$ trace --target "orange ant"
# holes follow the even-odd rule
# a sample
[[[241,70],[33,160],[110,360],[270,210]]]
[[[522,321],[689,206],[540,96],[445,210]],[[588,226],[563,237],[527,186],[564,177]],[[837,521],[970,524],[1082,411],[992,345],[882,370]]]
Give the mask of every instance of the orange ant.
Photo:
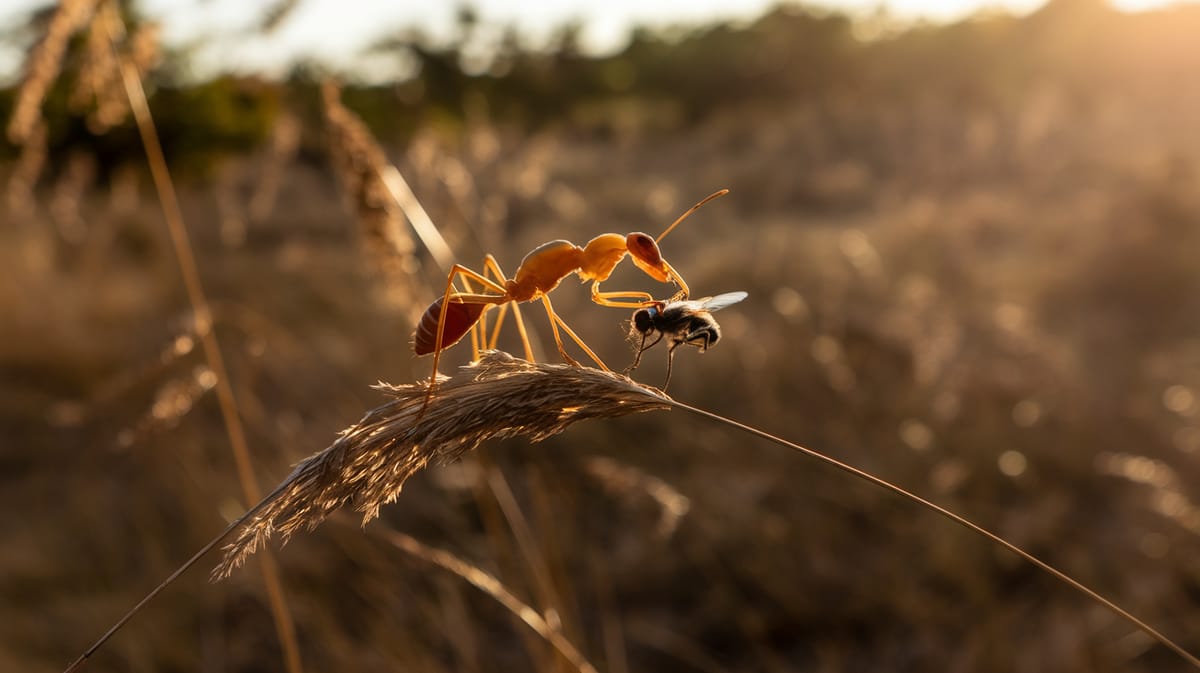
[[[541,300],[548,316],[557,348],[565,362],[580,366],[565,350],[559,331],[560,327],[602,370],[611,371],[554,310],[548,295],[567,276],[574,273],[584,282],[592,281],[591,298],[596,304],[620,308],[641,308],[658,304],[649,293],[634,291],[602,292],[599,287],[628,254],[639,269],[660,282],[672,282],[680,288],[673,300],[687,299],[689,287],[675,269],[662,257],[658,243],[678,225],[704,204],[729,192],[723,189],[705,198],[683,214],[655,239],[644,233],[634,232],[624,236],[613,233],[600,234],[582,247],[565,240],[556,240],[543,244],[526,255],[513,278],[507,278],[492,254],[484,257],[484,274],[455,263],[448,275],[444,294],[428,307],[414,333],[413,345],[416,355],[434,354],[433,369],[425,404],[429,402],[435,387],[439,359],[442,351],[457,343],[470,331],[475,358],[480,349],[495,349],[506,308],[511,304],[527,360],[535,359],[517,303]],[[485,311],[492,306],[501,306],[491,338],[487,338],[485,322],[481,324]],[[453,283],[460,278],[467,291],[459,292]],[[480,284],[484,291],[474,292],[472,282]],[[478,335],[474,329],[479,324]]]

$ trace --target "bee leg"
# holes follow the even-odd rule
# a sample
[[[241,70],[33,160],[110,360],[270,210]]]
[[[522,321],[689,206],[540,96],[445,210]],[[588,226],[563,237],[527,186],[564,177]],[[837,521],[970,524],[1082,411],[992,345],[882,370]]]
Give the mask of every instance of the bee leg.
[[[701,352],[706,352],[711,344],[711,333],[708,328],[703,328],[687,334],[684,338],[683,342],[688,344],[697,346]],[[702,338],[702,341],[697,341]]]
[[[654,346],[663,338],[663,334],[660,332],[654,341],[647,345],[646,340],[648,336],[648,333],[643,333],[641,337],[641,341],[636,353],[634,362],[629,367],[625,369],[623,373],[627,375],[638,367],[643,353]]]
[[[665,392],[669,384],[671,378],[673,361],[675,350],[678,345],[678,342],[673,342],[668,350],[668,364],[666,374],[666,378],[661,389],[664,393]]]
[[[642,354],[646,349],[645,343],[647,336],[644,332],[641,336],[641,341],[637,350],[633,363],[623,371],[623,374],[627,376],[639,366]]]

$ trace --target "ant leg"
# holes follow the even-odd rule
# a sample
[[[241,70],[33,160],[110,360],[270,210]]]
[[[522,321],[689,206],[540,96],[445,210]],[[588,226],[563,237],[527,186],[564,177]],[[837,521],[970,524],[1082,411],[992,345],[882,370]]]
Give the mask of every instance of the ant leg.
[[[555,318],[560,326],[572,339],[598,366],[602,371],[611,371],[574,331],[559,317],[555,314]]]
[[[478,273],[459,264],[455,264],[449,273],[439,313],[433,353],[432,371],[427,390],[418,418],[423,414],[433,396],[437,383],[437,368],[443,348],[446,315],[451,298],[463,303],[476,303],[493,304],[507,301],[507,290]],[[455,292],[454,281],[456,277],[467,279],[473,279],[481,283],[485,288],[498,291],[502,295],[470,294]]]
[[[672,298],[671,301],[687,300],[690,296],[690,289],[684,280],[680,275],[670,264],[663,260],[663,264],[667,267],[668,275],[680,289]]]
[[[548,316],[556,344],[561,357],[567,362],[575,366],[582,366],[576,360],[566,353],[565,349],[560,336],[558,328],[558,319],[548,298],[542,294],[543,303]]]
[[[480,313],[479,319],[470,331],[472,354],[472,361],[478,361],[482,350],[486,349],[486,340],[487,324],[486,317],[488,310],[486,309]],[[475,289],[469,278],[464,278],[461,279],[465,292],[475,294]]]
[[[500,308],[490,339],[484,333],[484,349],[493,350],[496,348],[501,328],[510,304],[503,304]]]
[[[574,331],[556,314],[548,297],[543,294],[541,298],[551,322],[552,331],[561,356],[569,363],[575,366],[583,366],[567,354],[559,335],[559,326],[598,366],[602,371],[611,371]]]
[[[513,314],[524,349],[525,356],[528,361],[534,361],[533,352],[518,302],[512,302]],[[493,255],[489,254],[485,256],[484,263],[485,272],[489,271],[497,277],[500,282],[507,282],[506,276]],[[488,348],[494,349],[498,340],[500,323],[503,318],[503,313],[497,320],[497,324]]]
[[[473,353],[473,361],[479,361],[482,350],[494,350],[501,324],[507,311],[508,304],[500,304],[500,310],[491,340],[488,339],[488,329],[487,316],[490,306],[481,313],[479,321],[474,325],[471,332]],[[494,262],[491,255],[487,255],[484,261],[485,265],[484,276],[490,271],[494,272],[499,286],[507,281],[502,272],[497,273],[487,265],[490,258]],[[460,278],[467,292],[474,292],[474,288],[467,277]]]
[[[478,331],[478,336],[481,350],[490,350],[495,348],[496,337],[498,336],[501,325],[507,312],[507,308],[508,304],[501,304],[493,332],[493,337],[489,342],[488,335],[489,330],[486,319],[482,319],[477,325]],[[488,264],[488,260],[491,259],[491,255],[486,255],[484,259],[484,266],[483,275],[487,276],[492,270]],[[496,274],[495,280],[501,285],[504,285],[507,280],[502,273]],[[483,318],[486,318],[486,312]]]
[[[517,325],[519,335],[523,345],[526,358],[531,362],[535,361],[531,345],[528,334],[526,330],[518,303],[514,302],[512,304],[514,317]]]
[[[642,308],[658,304],[649,293],[636,291],[601,292],[599,289],[600,281],[593,282],[591,296],[593,303],[603,306],[622,308]],[[638,300],[633,302],[615,301],[622,298]]]
[[[480,342],[478,324],[472,327],[470,331],[472,354],[472,361],[478,360],[480,356]]]

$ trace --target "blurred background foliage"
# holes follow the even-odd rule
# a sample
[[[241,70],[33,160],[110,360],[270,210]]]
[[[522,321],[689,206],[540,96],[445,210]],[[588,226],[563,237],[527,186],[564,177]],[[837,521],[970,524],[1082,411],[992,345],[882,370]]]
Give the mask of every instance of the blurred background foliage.
[[[498,44],[476,37],[479,18],[469,7],[460,11],[458,39],[443,45],[415,30],[370,46],[369,52],[392,56],[410,76],[385,85],[345,85],[344,98],[378,136],[389,143],[406,144],[418,130],[434,126],[450,134],[461,133],[471,113],[530,132],[553,128],[600,135],[618,133],[628,125],[652,132],[684,132],[713,117],[765,109],[780,113],[799,101],[856,95],[883,103],[900,99],[944,97],[970,109],[993,109],[1019,104],[1033,87],[1051,87],[1079,100],[1116,94],[1168,93],[1169,83],[1194,70],[1200,57],[1193,47],[1200,7],[1189,5],[1135,14],[1120,13],[1098,0],[1055,0],[1027,17],[988,12],[949,25],[905,23],[882,12],[860,18],[800,5],[781,5],[753,21],[634,30],[627,45],[614,54],[592,55],[581,52],[578,23],[563,26],[549,45],[526,45],[517,26],[506,27]],[[202,160],[264,142],[284,102],[302,112],[306,131],[320,129],[319,81],[332,74],[319,63],[298,63],[283,82],[230,74],[196,82],[187,64],[190,52],[184,48],[165,54],[160,67],[149,76],[158,121],[173,157],[180,161]],[[67,75],[58,81],[44,109],[55,157],[72,147],[103,144],[81,125],[78,113],[68,105],[73,57],[68,53]],[[42,12],[23,30],[9,31],[8,39],[25,45],[46,21]],[[86,54],[78,36],[72,44],[76,65]],[[11,105],[13,87],[0,91],[0,102]],[[135,5],[126,5],[132,27],[138,23]],[[123,136],[108,144],[136,150]],[[3,149],[11,159],[16,150],[8,143]]]
[[[712,352],[677,356],[671,394],[842,458],[971,517],[1115,599],[1197,652],[1200,506],[1193,501],[1200,448],[1200,87],[1200,6],[1123,14],[1096,0],[1055,0],[1025,17],[989,12],[950,24],[918,24],[784,4],[751,21],[634,31],[624,49],[598,56],[581,50],[577,24],[536,48],[512,25],[492,49],[473,10],[461,10],[457,38],[441,42],[409,30],[369,47],[408,74],[384,85],[302,62],[283,78],[193,75],[188,48],[161,51],[141,73],[187,219],[263,487],[382,401],[368,385],[427,377],[429,364],[408,354],[412,324],[446,278],[362,171],[383,159],[396,165],[461,262],[473,267],[490,251],[511,274],[525,253],[546,240],[661,228],[715,188],[731,188],[663,241],[664,252],[699,295],[746,289],[751,299],[718,315],[726,336]],[[981,540],[897,499],[776,449],[669,413],[580,426],[547,443],[499,442],[461,464],[423,472],[367,531],[334,520],[277,554],[306,670],[559,671],[565,664],[510,615],[454,577],[400,554],[371,531],[393,527],[468,558],[561,622],[563,631],[603,671],[1183,671],[1187,666],[1088,601]],[[1,670],[58,671],[118,615],[243,509],[207,366],[132,120],[97,116],[104,98],[77,95],[96,56],[84,29],[74,34],[43,105],[44,143],[0,143],[5,202],[0,227],[0,520]],[[92,670],[284,670],[256,567],[219,585],[193,571],[98,653]],[[554,293],[555,306],[614,369],[631,361],[622,313],[594,306],[571,281]],[[49,10],[3,36],[25,48],[47,29]],[[523,546],[502,510],[514,501],[535,544]],[[626,268],[609,286],[667,293]],[[341,76],[340,102],[362,125],[330,113],[328,80]],[[666,356],[654,351],[635,378],[657,385]],[[129,35],[141,34],[137,3],[119,4]],[[0,92],[0,116],[8,121],[20,83]],[[447,369],[469,359],[462,346],[445,356]]]

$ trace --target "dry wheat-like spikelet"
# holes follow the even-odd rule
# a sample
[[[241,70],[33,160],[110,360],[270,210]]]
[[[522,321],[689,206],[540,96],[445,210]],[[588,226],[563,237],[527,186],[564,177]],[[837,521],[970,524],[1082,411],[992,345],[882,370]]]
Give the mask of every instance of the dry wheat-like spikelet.
[[[421,302],[411,302],[411,276],[419,268],[415,243],[404,225],[403,215],[380,175],[390,166],[383,150],[360,118],[342,104],[339,89],[331,82],[326,82],[322,89],[329,150],[344,191],[356,212],[365,252],[383,278],[384,297],[397,305],[411,304],[414,311],[422,309]]]
[[[99,7],[88,27],[83,47],[84,53],[79,60],[79,66],[68,102],[74,112],[86,114],[89,129],[99,135],[125,118],[129,109],[121,79],[120,66],[110,41],[110,35],[119,34],[122,24],[114,4],[106,3]]]
[[[121,62],[126,61],[141,79],[155,66],[161,54],[159,25],[154,22],[142,22],[128,36],[125,24],[115,3],[102,3],[89,25],[84,48],[87,54],[80,60],[79,69],[69,102],[75,111],[85,113],[89,130],[97,135],[104,134],[127,119],[131,111],[124,87]],[[119,54],[114,52],[113,39],[118,41]]]
[[[367,413],[361,421],[344,431],[331,446],[300,463],[273,493],[256,506],[212,574],[216,580],[227,576],[276,533],[285,541],[300,529],[311,530],[334,511],[347,506],[363,514],[363,524],[376,517],[381,506],[396,499],[406,479],[427,465],[449,463],[489,439],[522,435],[536,442],[558,433],[577,421],[592,418],[607,418],[671,407],[670,398],[620,375],[572,365],[532,363],[498,351],[490,351],[476,364],[464,366],[454,376],[440,378],[436,393],[422,413],[428,382],[398,386],[379,383],[377,388],[395,399]]]
[[[7,129],[7,136],[13,144],[23,145],[33,132],[41,116],[40,109],[47,93],[61,71],[64,54],[70,37],[90,19],[98,0],[62,0],[49,20],[46,31],[39,43],[31,49],[26,61],[25,72],[16,97]]]
[[[396,399],[372,411],[325,450],[302,462],[274,491],[227,527],[137,603],[67,669],[67,673],[79,670],[90,656],[149,602],[236,529],[237,537],[211,575],[216,580],[226,577],[278,531],[283,540],[302,528],[312,529],[337,509],[348,506],[362,513],[364,523],[376,516],[381,505],[396,499],[405,480],[426,465],[450,462],[488,439],[524,435],[534,442],[555,434],[580,419],[613,417],[659,409],[678,409],[790,449],[881,488],[940,515],[1015,554],[1127,621],[1200,671],[1200,659],[1156,629],[1091,588],[997,534],[910,491],[839,460],[723,416],[679,402],[618,374],[575,366],[531,363],[497,351],[488,351],[482,360],[438,381],[437,394],[424,406],[429,382],[402,386],[378,385]],[[508,602],[487,578],[458,565],[458,560],[393,536],[400,548],[439,564],[475,583],[520,615],[525,606]],[[1134,476],[1152,483],[1174,483],[1168,476],[1156,475],[1157,466],[1130,463]],[[538,623],[526,620],[536,631]]]

